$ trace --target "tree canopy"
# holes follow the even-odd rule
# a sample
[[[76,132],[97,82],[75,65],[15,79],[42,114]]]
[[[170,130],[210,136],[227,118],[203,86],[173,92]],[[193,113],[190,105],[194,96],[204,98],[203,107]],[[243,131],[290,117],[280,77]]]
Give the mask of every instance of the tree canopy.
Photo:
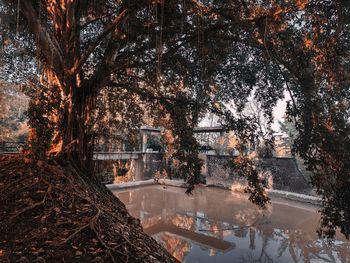
[[[105,123],[111,123],[120,130],[129,130],[140,125],[144,115],[152,116],[155,124],[161,125],[171,133],[174,157],[180,160],[180,170],[191,190],[198,181],[201,165],[193,129],[204,114],[209,111],[219,115],[227,129],[236,131],[242,147],[255,137],[255,124],[249,116],[242,114],[250,96],[258,102],[268,123],[272,123],[274,107],[287,91],[290,96],[287,113],[296,125],[297,133],[294,148],[314,173],[312,180],[323,200],[321,232],[331,237],[338,226],[347,238],[350,233],[350,189],[349,185],[350,163],[350,102],[349,80],[350,54],[350,7],[348,0],[282,0],[266,1],[216,0],[122,1],[103,0],[85,1],[33,1],[25,0],[17,1],[3,0],[1,7],[3,26],[7,28],[1,39],[3,54],[7,48],[19,50],[36,62],[35,70],[23,77],[32,88],[29,115],[31,152],[35,158],[43,158],[50,153],[74,163],[83,170],[91,159],[94,141],[108,131]],[[242,155],[237,167],[250,178],[251,188],[262,194],[264,185],[252,168],[252,162]],[[224,105],[233,102],[235,113]],[[262,204],[268,200],[259,198]]]

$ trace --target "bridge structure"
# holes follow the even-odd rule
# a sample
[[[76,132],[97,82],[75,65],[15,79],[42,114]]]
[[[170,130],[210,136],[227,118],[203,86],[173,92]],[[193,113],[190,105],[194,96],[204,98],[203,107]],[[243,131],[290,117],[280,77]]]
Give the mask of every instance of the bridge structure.
[[[4,141],[0,141],[0,155],[10,155],[19,154],[21,150],[25,145],[24,143],[18,142]]]
[[[142,139],[142,152],[146,152],[147,150],[147,145],[148,137],[153,134],[160,134],[162,130],[161,128],[143,126],[140,128],[140,132]],[[214,127],[195,127],[194,130],[195,135],[200,136],[204,134],[215,133],[220,135],[218,136],[223,136],[224,132],[225,134],[225,129],[221,126],[218,126]]]
[[[159,135],[163,129],[155,127],[142,126],[139,130],[140,130],[141,143],[139,151],[95,151],[93,155],[93,160],[134,160],[142,158],[143,155],[147,153],[152,153],[154,154],[157,153],[147,148],[147,143],[150,136],[155,135]],[[0,155],[19,154],[21,149],[26,145],[18,142],[4,142],[0,142]],[[194,134],[200,134],[217,133],[222,137],[225,131],[223,127],[219,126],[215,127],[194,127]],[[218,149],[221,151],[223,149]]]
[[[215,127],[195,127],[194,129],[194,133],[206,133],[211,132],[211,133],[215,132],[218,133],[222,133],[225,131],[223,127],[221,126],[217,126]],[[142,126],[140,129],[141,132],[152,132],[159,133],[161,132],[161,128],[154,127]]]
[[[94,152],[93,156],[93,160],[102,160],[100,161],[107,160],[136,160],[142,158],[142,154],[144,154],[143,152],[137,151],[128,151],[124,152],[120,151],[116,152],[100,151],[98,152]]]
[[[147,148],[148,139],[152,136],[159,136],[163,129],[156,127],[143,126],[139,129],[141,141],[140,145],[139,150],[135,151],[95,151],[93,159],[96,160],[133,160],[142,159],[145,154],[156,154],[160,152],[156,151]],[[220,126],[215,127],[195,127],[193,132],[197,135],[212,133],[220,134],[218,135],[222,137],[226,130]],[[222,152],[223,149],[219,149],[219,152]]]

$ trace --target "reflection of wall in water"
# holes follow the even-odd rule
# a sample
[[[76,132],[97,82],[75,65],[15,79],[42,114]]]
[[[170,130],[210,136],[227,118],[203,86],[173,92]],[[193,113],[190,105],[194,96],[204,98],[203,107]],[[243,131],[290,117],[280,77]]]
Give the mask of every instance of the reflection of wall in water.
[[[317,236],[315,231],[319,217],[314,210],[306,207],[290,206],[286,204],[273,203],[269,210],[262,212],[242,196],[237,196],[228,191],[212,188],[198,187],[190,197],[185,197],[183,189],[169,187],[165,188],[158,186],[130,189],[116,194],[125,204],[129,212],[134,216],[140,218],[145,232],[161,241],[168,251],[181,260],[186,260],[187,255],[198,253],[191,247],[201,245],[201,250],[208,250],[208,256],[203,258],[203,262],[219,262],[223,255],[227,253],[232,262],[272,262],[275,258],[277,262],[317,262],[322,258],[326,262],[350,262],[349,243],[344,240],[335,242],[333,246],[328,246],[327,242],[322,242]]]

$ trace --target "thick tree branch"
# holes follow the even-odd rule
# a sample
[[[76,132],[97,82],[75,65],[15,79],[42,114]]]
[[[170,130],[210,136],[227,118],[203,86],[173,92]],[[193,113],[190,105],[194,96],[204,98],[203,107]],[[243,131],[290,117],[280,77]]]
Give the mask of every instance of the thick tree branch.
[[[64,71],[64,64],[61,50],[59,45],[57,41],[45,26],[41,23],[39,19],[38,14],[33,6],[32,1],[22,1],[21,6],[21,11],[25,17],[28,23],[29,28],[34,35],[37,42],[37,48],[40,52],[49,68],[51,68],[58,76],[62,76]]]
[[[108,86],[112,87],[125,89],[130,92],[138,95],[144,99],[149,99],[155,101],[169,101],[183,103],[190,105],[196,105],[199,103],[198,102],[192,99],[188,98],[184,99],[185,98],[172,97],[164,95],[158,95],[149,90],[140,88],[133,85],[124,84],[120,83],[112,83]]]
[[[101,42],[103,40],[115,29],[127,14],[128,9],[124,9],[115,19],[113,23],[107,26],[103,32],[99,35],[93,43],[91,43],[86,52],[82,55],[81,59],[74,64],[74,66],[67,72],[71,75],[75,75],[81,68],[87,60],[91,54]]]

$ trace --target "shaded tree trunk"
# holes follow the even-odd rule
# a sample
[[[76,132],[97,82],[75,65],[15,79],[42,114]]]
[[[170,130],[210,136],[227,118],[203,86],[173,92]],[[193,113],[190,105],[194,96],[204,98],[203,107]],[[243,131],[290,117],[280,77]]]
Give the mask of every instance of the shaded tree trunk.
[[[77,87],[73,84],[69,90],[68,100],[64,104],[64,109],[61,134],[62,140],[62,147],[59,154],[61,158],[71,162],[81,170],[85,172],[91,172],[91,163],[93,152],[93,136],[91,133],[91,126],[90,122],[92,118],[92,113],[94,109],[95,101],[95,95],[91,89],[84,87]]]
[[[53,32],[40,19],[40,15],[37,11],[36,4],[30,1],[21,1],[21,11],[26,18],[31,31],[35,36],[38,52],[44,65],[44,77],[48,83],[46,88],[49,98],[42,100],[35,98],[36,103],[32,104],[35,108],[35,117],[31,123],[33,135],[30,142],[32,154],[38,158],[56,155],[62,160],[70,162],[77,168],[85,172],[91,171],[92,147],[91,121],[96,99],[98,84],[93,86],[87,81],[83,81],[82,65],[84,60],[80,45],[80,1],[62,1],[51,6],[49,10],[53,25]],[[56,101],[49,97],[56,97]],[[41,121],[35,121],[36,117]],[[34,144],[42,144],[40,146]]]

